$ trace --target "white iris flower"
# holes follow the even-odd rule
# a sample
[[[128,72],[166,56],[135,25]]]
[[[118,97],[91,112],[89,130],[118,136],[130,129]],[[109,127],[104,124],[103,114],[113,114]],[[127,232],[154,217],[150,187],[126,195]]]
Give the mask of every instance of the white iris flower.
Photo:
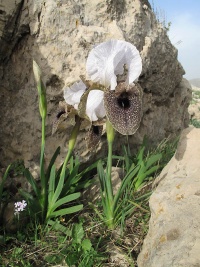
[[[135,46],[125,41],[119,40],[110,40],[100,44],[93,48],[89,54],[86,64],[86,69],[91,81],[96,82],[102,85],[111,90],[115,90],[117,83],[117,75],[123,75],[124,71],[124,65],[128,70],[125,82],[128,85],[136,81],[140,74],[142,70],[142,63],[140,55],[138,51]],[[91,121],[96,121],[103,118],[106,114],[103,101],[104,97],[104,92],[97,88],[90,91],[87,99],[86,108],[86,114]],[[64,89],[64,98],[67,104],[71,105],[78,110],[78,106],[80,102],[81,97],[86,90],[86,85],[81,81],[75,83],[71,86]]]
[[[86,69],[92,81],[97,82],[108,87],[110,86],[111,91],[116,89],[117,83],[117,75],[123,75],[125,63],[128,69],[128,73],[126,83],[129,84],[135,81],[139,76],[142,70],[142,63],[141,58],[139,52],[136,47],[128,42],[120,40],[111,40],[97,45],[94,49],[93,48],[89,54],[86,65]]]

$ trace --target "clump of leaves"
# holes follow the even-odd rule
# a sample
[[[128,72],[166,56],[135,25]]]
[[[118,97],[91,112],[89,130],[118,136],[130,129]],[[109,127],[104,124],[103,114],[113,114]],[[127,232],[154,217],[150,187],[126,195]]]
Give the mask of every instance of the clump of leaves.
[[[190,124],[194,126],[196,128],[200,128],[200,121],[196,119],[191,119],[190,122]]]
[[[130,196],[144,186],[147,181],[157,172],[160,167],[159,163],[162,157],[162,154],[158,152],[145,154],[145,143],[143,143],[137,155],[136,159],[130,155],[130,150],[124,149],[124,157],[125,175],[119,188],[116,194],[113,196],[113,190],[111,181],[108,179],[109,175],[107,171],[105,172],[103,164],[100,160],[98,166],[98,172],[101,188],[101,196],[102,200],[103,214],[97,211],[100,217],[108,227],[110,229],[115,229],[117,225],[122,225],[126,219],[128,217],[132,214],[136,206],[135,202],[130,202]],[[107,164],[107,169],[108,171],[109,166]]]

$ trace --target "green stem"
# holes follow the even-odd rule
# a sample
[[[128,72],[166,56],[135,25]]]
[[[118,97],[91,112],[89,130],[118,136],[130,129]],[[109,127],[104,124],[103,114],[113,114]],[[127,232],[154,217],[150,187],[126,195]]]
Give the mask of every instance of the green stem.
[[[66,169],[67,163],[68,163],[73,151],[76,141],[80,127],[81,123],[81,118],[77,117],[76,118],[76,123],[73,129],[69,139],[68,152],[64,161],[61,173],[61,176],[64,175]]]
[[[112,148],[113,142],[108,142],[108,151],[107,168],[107,178],[106,176],[107,182],[107,189],[109,201],[112,206],[113,200],[113,192],[111,175],[112,171]]]
[[[47,186],[48,186],[48,182],[47,178],[45,174],[44,160],[45,148],[45,127],[46,117],[44,116],[42,116],[42,133],[41,148],[40,165],[40,170],[41,188],[41,203],[40,201],[42,212],[42,221],[44,221],[46,216],[47,206],[47,195],[48,191]]]
[[[44,166],[44,162],[45,146],[45,117],[43,118],[42,116],[42,133],[41,148],[40,165],[40,173],[41,183],[43,194],[46,192],[44,192],[46,185],[45,187],[46,183],[46,180]]]
[[[41,145],[44,146],[45,146],[45,129],[46,117],[42,117],[42,138]]]
[[[107,207],[107,213],[106,215],[108,228],[113,229],[114,227],[114,214],[113,205],[114,200],[112,183],[112,179],[111,175],[112,171],[112,149],[115,135],[115,131],[111,123],[107,120],[106,126],[107,132],[108,151],[107,167],[106,174],[106,179],[105,183],[106,187],[106,197],[108,200],[107,204],[108,202],[109,207]]]

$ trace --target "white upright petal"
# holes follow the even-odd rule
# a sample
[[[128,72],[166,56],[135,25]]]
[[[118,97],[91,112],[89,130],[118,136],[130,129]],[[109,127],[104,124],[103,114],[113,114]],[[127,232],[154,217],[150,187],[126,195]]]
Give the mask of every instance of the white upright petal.
[[[64,88],[64,98],[67,104],[74,106],[74,108],[78,109],[77,108],[80,101],[81,96],[82,96],[86,89],[86,85],[81,81],[75,83],[69,87]]]
[[[139,75],[141,74],[142,68],[142,60],[138,50],[137,51],[136,47],[129,43],[127,43],[127,50],[125,56],[125,64],[127,65],[128,69],[127,83],[129,84],[134,82],[134,81],[138,79]]]
[[[130,83],[134,82],[139,76],[142,70],[142,63],[140,55],[138,51],[135,46],[125,41],[119,40],[111,40],[100,44],[93,48],[89,54],[86,65],[86,69],[92,81],[98,82],[106,86],[111,86],[111,90],[114,90],[117,84],[117,79],[116,75],[123,74],[124,70],[124,64],[126,64],[128,68],[127,82]]]
[[[104,106],[103,101],[104,92],[99,90],[93,90],[89,93],[86,106],[86,113],[90,120],[92,121],[96,121],[99,119],[103,119],[101,118],[105,117],[105,110]]]

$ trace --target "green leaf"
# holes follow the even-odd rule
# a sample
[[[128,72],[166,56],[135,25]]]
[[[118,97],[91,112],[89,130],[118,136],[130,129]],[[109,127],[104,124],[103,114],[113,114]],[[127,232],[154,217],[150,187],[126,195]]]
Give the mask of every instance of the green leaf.
[[[27,202],[35,200],[33,199],[35,198],[31,195],[33,194],[31,194],[26,191],[22,189],[19,189],[19,193],[27,200]]]
[[[30,172],[29,169],[26,168],[24,171],[24,174],[27,180],[30,184],[33,190],[36,195],[36,197],[39,197],[41,192],[40,191],[39,187],[38,187],[34,178]]]
[[[72,229],[72,233],[73,243],[77,244],[81,244],[82,241],[84,236],[84,230],[82,224],[83,223],[78,223],[74,224],[74,225]]]
[[[92,246],[92,244],[90,240],[88,239],[84,239],[81,244],[81,246],[84,252],[89,251],[91,250]]]
[[[52,203],[53,199],[53,197],[55,189],[55,181],[56,169],[54,164],[51,169],[50,176],[49,185],[48,200],[49,205]]]
[[[58,264],[62,262],[64,257],[64,255],[60,254],[56,254],[56,255],[54,254],[52,255],[46,255],[44,258],[47,263],[52,264]]]
[[[59,181],[58,182],[56,189],[52,198],[52,203],[55,203],[59,197],[62,191],[65,177],[65,170],[66,172],[65,167],[63,164],[62,169]]]
[[[74,193],[64,197],[60,199],[53,205],[52,209],[53,211],[62,205],[66,204],[66,203],[70,202],[79,198],[81,194],[78,192],[76,193]]]
[[[139,151],[137,158],[138,164],[140,164],[143,160],[144,153],[145,149],[145,146],[142,146]]]
[[[56,159],[57,159],[57,157],[60,153],[60,146],[59,146],[54,153],[51,159],[48,167],[46,172],[46,176],[49,177],[50,175],[51,170],[53,165],[54,164]]]
[[[147,169],[155,163],[159,161],[160,159],[161,161],[162,155],[163,154],[158,154],[154,155],[151,155],[147,160],[146,165],[146,169]]]
[[[135,190],[138,190],[141,185],[146,178],[147,177],[158,170],[159,166],[157,165],[158,166],[154,166],[150,169],[144,173],[141,173],[136,180],[135,185]]]
[[[97,170],[99,178],[101,189],[103,193],[105,190],[105,186],[106,188],[105,183],[105,175],[106,175],[104,171],[103,165],[101,160],[100,160],[97,165]]]
[[[59,231],[63,233],[67,236],[71,237],[72,234],[70,230],[59,222],[57,221],[49,220],[48,223],[48,225],[52,226],[52,230],[53,229],[57,231]]]
[[[121,185],[116,194],[114,198],[114,211],[117,207],[119,199],[122,195],[124,191],[127,187],[130,182],[133,178],[134,177],[135,177],[140,167],[140,166],[137,165],[130,173],[129,172],[122,181]]]
[[[73,213],[80,211],[82,208],[83,210],[83,205],[81,204],[79,205],[77,205],[72,207],[66,208],[56,211],[52,212],[49,216],[50,218],[55,217],[62,216]]]
[[[3,176],[2,180],[0,184],[0,204],[1,202],[2,194],[4,185],[6,180],[9,173],[9,171],[11,167],[11,165],[9,165],[6,170]]]

